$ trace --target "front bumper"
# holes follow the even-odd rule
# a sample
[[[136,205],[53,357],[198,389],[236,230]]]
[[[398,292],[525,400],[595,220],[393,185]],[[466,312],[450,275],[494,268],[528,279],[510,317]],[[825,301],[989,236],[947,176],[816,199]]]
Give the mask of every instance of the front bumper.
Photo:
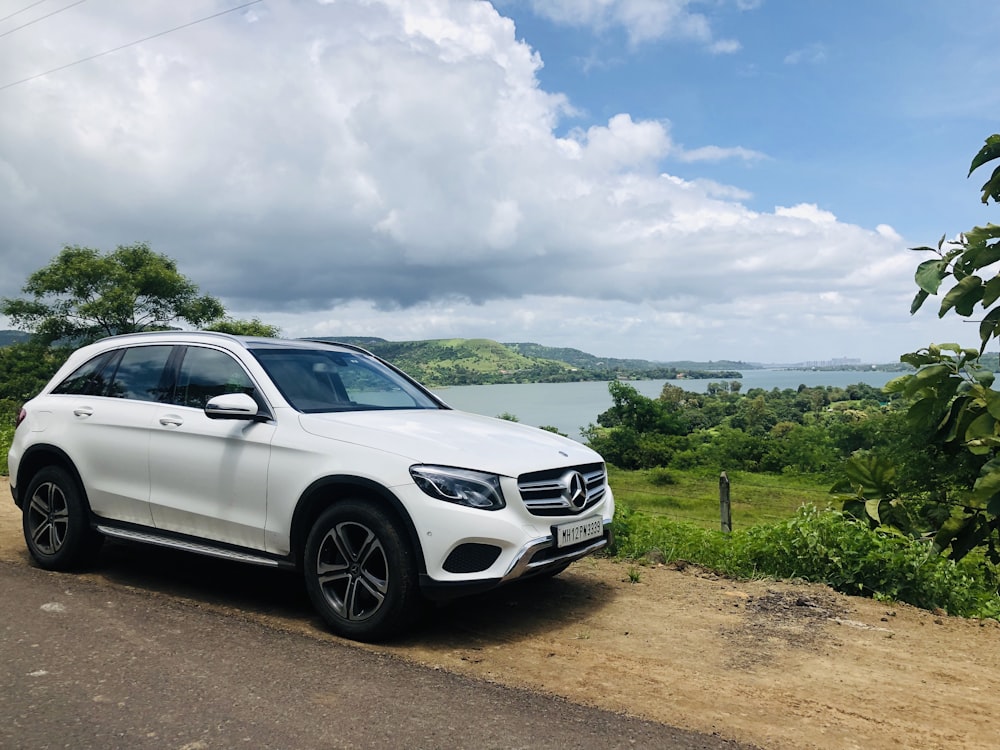
[[[612,546],[613,536],[610,520],[604,520],[604,537],[586,541],[571,547],[557,548],[553,536],[537,538],[525,544],[513,560],[505,574],[499,577],[465,580],[454,580],[446,581],[436,580],[425,574],[421,575],[420,583],[422,592],[429,600],[444,601],[489,590],[506,583],[539,575],[567,565],[590,554]]]

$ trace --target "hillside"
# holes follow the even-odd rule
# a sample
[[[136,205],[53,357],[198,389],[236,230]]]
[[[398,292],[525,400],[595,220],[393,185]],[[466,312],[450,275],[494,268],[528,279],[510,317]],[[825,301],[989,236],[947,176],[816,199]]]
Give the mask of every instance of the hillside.
[[[597,379],[591,378],[568,363],[526,356],[492,340],[484,339],[449,339],[394,342],[376,338],[354,337],[329,337],[325,339],[362,346],[378,356],[392,363],[418,380],[430,386],[535,382],[561,382],[572,380]]]
[[[602,358],[576,349],[547,347],[530,343],[503,344],[489,339],[449,339],[395,342],[375,337],[323,337],[323,339],[361,346],[399,367],[418,380],[430,386],[539,382],[604,381],[616,379],[670,379],[682,374],[690,378],[740,378],[740,372],[733,369],[718,369],[714,367],[679,368],[669,364],[627,359]]]
[[[638,359],[627,359],[599,357],[577,349],[548,347],[538,343],[508,343],[504,345],[528,357],[561,361],[582,369],[601,370],[612,370],[638,372],[668,368],[675,371],[684,371],[715,372],[717,377],[722,377],[721,373],[737,370],[757,369],[761,366],[742,362],[726,361],[699,363],[691,361],[663,362]]]
[[[16,343],[27,341],[30,337],[29,335],[21,331],[13,330],[0,330],[0,347],[7,346]]]

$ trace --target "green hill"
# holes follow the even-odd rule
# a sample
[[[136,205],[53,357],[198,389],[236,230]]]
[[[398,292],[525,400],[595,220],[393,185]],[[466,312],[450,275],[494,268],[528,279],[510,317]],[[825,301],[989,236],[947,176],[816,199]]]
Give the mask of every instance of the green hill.
[[[323,337],[323,339],[362,346],[378,356],[392,363],[428,386],[539,382],[604,381],[620,378],[634,379],[673,378],[681,374],[690,378],[705,378],[740,377],[740,373],[732,370],[684,368],[641,360],[601,358],[576,349],[547,347],[530,343],[503,344],[487,339],[449,339],[395,342],[375,337]]]
[[[328,337],[328,339],[361,346],[395,365],[420,381],[430,386],[501,383],[562,381],[581,378],[573,378],[574,367],[564,362],[549,361],[523,355],[497,342],[486,339],[449,339],[393,342],[375,338],[353,337]]]
[[[638,359],[626,359],[599,357],[577,349],[549,347],[534,343],[505,343],[506,346],[526,356],[561,361],[580,368],[635,372],[642,372],[667,368],[678,371],[686,371],[690,370],[716,372],[751,369],[758,369],[758,366],[742,362],[725,361],[702,363],[690,361],[670,362],[661,362]]]
[[[0,330],[0,347],[26,341],[30,338],[29,334],[21,331],[13,330]]]

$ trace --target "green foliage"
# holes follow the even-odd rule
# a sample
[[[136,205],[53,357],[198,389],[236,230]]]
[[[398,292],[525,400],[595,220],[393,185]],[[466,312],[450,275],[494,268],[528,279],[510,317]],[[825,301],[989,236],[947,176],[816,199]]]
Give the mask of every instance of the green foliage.
[[[197,287],[177,271],[175,262],[166,256],[155,253],[144,243],[120,247],[107,255],[95,249],[67,245],[50,264],[31,274],[23,288],[26,298],[4,298],[0,304],[0,312],[10,317],[15,326],[32,333],[39,340],[46,344],[58,341],[87,342],[109,335],[164,328],[179,319],[196,326],[221,318],[225,311],[220,302],[211,296],[198,296]]]
[[[928,609],[940,608],[954,615],[989,617],[1000,616],[996,571],[992,566],[970,558],[958,562],[938,556],[928,544],[899,534],[874,529],[837,511],[821,511],[806,505],[793,517],[777,524],[762,525],[725,534],[620,508],[614,523],[617,556],[627,559],[641,559],[652,549],[660,550],[667,561],[682,560],[706,566],[727,575],[748,578],[796,578],[823,583],[840,592],[905,602]]]
[[[970,167],[969,176],[977,169],[990,161],[1000,158],[1000,134],[995,134],[988,137],[984,146],[973,160]],[[982,201],[985,205],[991,197],[996,202],[1000,202],[1000,166],[998,166],[987,181],[982,187]]]
[[[943,236],[936,247],[918,247],[913,250],[935,256],[918,264],[914,277],[918,290],[910,309],[915,314],[929,297],[942,293],[938,317],[951,313],[979,319],[979,347],[967,349],[956,344],[935,345],[901,356],[901,360],[919,369],[914,375],[905,376],[890,384],[891,390],[903,394],[910,403],[906,418],[913,429],[926,436],[931,454],[954,453],[960,446],[974,458],[961,461],[963,467],[975,466],[980,472],[973,482],[954,483],[952,493],[942,493],[938,482],[936,495],[928,498],[939,506],[935,513],[923,513],[924,528],[934,536],[935,546],[958,560],[982,545],[994,560],[1000,560],[1000,393],[993,388],[995,374],[979,362],[989,343],[1000,337],[1000,226],[989,224],[974,228],[948,243]],[[992,135],[970,164],[969,174],[1000,157],[1000,135]],[[982,202],[1000,201],[1000,166],[982,187]],[[907,513],[887,521],[911,534],[922,529],[913,527],[914,512],[907,507]],[[868,517],[879,520],[885,498],[867,497],[862,492],[858,500],[866,500]],[[905,492],[887,502],[902,505]],[[927,509],[927,492],[916,495]]]
[[[583,432],[587,441],[611,463],[623,468],[636,469],[663,466],[686,469],[704,468],[716,471],[731,470],[778,473],[833,473],[854,450],[871,447],[873,433],[869,423],[882,418],[890,398],[880,390],[861,384],[845,388],[801,386],[797,389],[753,389],[744,394],[731,387],[708,388],[707,393],[692,393],[667,383],[658,399],[645,398],[627,383],[613,382],[609,385],[613,406],[598,417],[598,426],[592,425]]]
[[[541,425],[537,428],[539,429],[559,435],[563,437],[569,437],[566,433],[561,432],[556,426],[548,425]]]
[[[519,418],[515,415],[508,412],[504,412],[496,416],[497,418],[503,420],[513,422],[520,422]]]
[[[8,452],[13,441],[14,425],[8,422],[7,418],[0,417],[0,476],[6,476],[9,474],[8,459]]]
[[[266,324],[256,318],[248,320],[234,319],[226,317],[204,326],[204,330],[212,331],[240,336],[275,338],[280,335],[280,327]]]

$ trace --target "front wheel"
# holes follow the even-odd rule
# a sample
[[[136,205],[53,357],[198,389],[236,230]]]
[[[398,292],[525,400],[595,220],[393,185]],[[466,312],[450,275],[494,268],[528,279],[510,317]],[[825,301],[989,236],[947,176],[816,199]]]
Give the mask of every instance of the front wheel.
[[[73,477],[61,467],[49,466],[40,470],[29,482],[23,511],[22,524],[26,545],[33,559],[43,568],[51,570],[69,570],[79,567],[93,559],[104,537],[91,529],[88,509],[82,493]]]
[[[352,639],[370,641],[383,639],[399,632],[412,623],[419,610],[420,598],[414,555],[398,524],[376,506],[360,500],[346,500],[333,505],[320,515],[310,532],[305,547],[304,569],[306,588],[314,606],[335,633]]]

